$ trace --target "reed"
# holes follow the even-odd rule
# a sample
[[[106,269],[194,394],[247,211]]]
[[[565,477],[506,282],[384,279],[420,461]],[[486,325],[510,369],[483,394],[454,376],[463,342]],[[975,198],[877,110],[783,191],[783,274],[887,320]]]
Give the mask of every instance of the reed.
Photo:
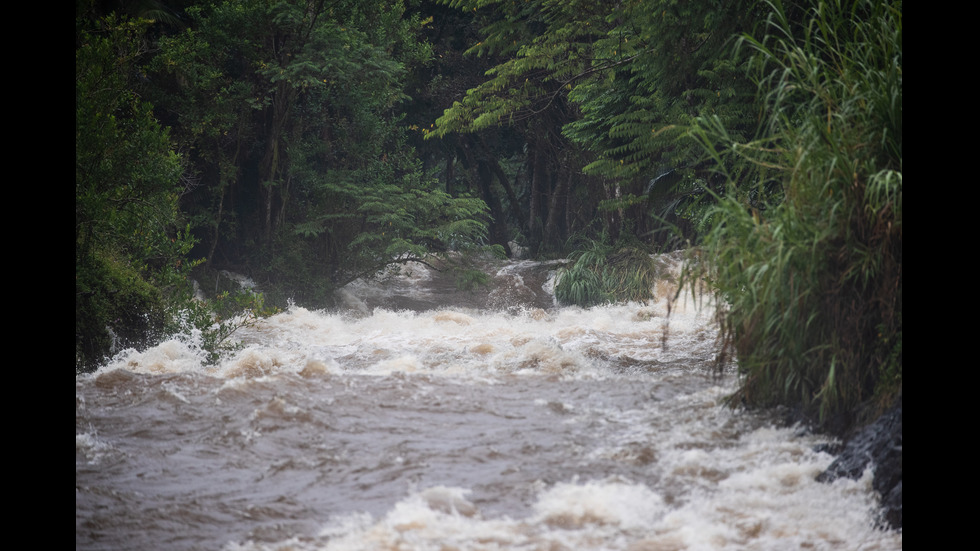
[[[754,170],[729,173],[730,192],[718,198],[700,256],[727,306],[721,315],[726,357],[735,356],[742,381],[732,403],[753,406],[789,405],[829,430],[843,431],[886,407],[902,390],[902,4],[872,0],[810,2],[803,12],[790,13],[778,0],[771,0],[771,13],[762,38],[744,37],[743,46],[752,48],[765,116],[763,138],[749,143],[731,143],[718,121],[703,119],[695,134],[720,166],[739,166],[726,156],[734,156]],[[775,178],[783,185],[760,203],[758,189]],[[754,174],[760,186],[746,185],[748,173]]]

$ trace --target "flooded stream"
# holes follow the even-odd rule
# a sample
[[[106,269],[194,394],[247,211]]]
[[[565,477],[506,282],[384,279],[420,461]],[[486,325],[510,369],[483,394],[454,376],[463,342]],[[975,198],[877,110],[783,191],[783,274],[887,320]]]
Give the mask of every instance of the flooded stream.
[[[683,300],[667,317],[667,282],[654,302],[587,308],[557,307],[550,292],[557,263],[522,262],[500,264],[490,287],[474,294],[457,290],[423,265],[408,266],[388,282],[351,285],[342,309],[321,312],[295,306],[240,332],[241,350],[209,368],[191,337],[174,339],[148,350],[123,352],[94,374],[76,375],[76,549],[257,550],[666,550],[902,549],[902,535],[875,528],[876,501],[869,472],[861,480],[813,481],[834,457],[814,450],[828,438],[774,425],[770,418],[722,406],[736,380],[712,372],[714,336],[710,307]]]

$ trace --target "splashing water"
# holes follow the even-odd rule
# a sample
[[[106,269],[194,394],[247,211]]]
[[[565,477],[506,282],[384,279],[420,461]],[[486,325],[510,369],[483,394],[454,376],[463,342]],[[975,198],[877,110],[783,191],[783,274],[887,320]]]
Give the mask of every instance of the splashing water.
[[[822,484],[813,480],[834,458],[814,449],[827,439],[792,428],[779,428],[763,415],[734,411],[721,404],[736,384],[733,376],[718,377],[711,370],[715,333],[709,308],[682,301],[668,317],[662,289],[657,302],[587,308],[557,307],[548,291],[557,264],[522,261],[499,266],[491,288],[462,293],[419,264],[381,285],[362,283],[350,289],[347,310],[328,312],[294,307],[241,332],[242,350],[213,368],[204,367],[198,350],[188,339],[175,339],[143,352],[127,351],[94,374],[76,376],[76,549],[375,550],[543,550],[902,549],[902,533],[877,530],[870,470],[862,479]]]

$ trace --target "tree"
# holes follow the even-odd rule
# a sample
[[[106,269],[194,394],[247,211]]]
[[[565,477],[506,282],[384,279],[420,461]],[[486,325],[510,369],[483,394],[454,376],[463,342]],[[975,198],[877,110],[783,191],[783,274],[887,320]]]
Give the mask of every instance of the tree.
[[[493,59],[465,57],[462,52],[479,36],[479,16],[471,12],[454,9],[436,2],[426,1],[416,5],[417,14],[425,23],[422,28],[424,38],[431,46],[433,54],[428,62],[415,67],[410,76],[408,93],[411,97],[406,106],[406,122],[410,125],[409,141],[427,169],[438,169],[437,175],[447,192],[453,195],[467,194],[479,197],[488,205],[488,240],[509,252],[510,242],[527,227],[526,197],[521,196],[521,185],[524,142],[521,135],[511,129],[497,128],[478,134],[460,134],[448,135],[439,140],[424,139],[433,131],[433,123],[446,107],[465,95],[466,90],[479,84],[485,72],[493,63]]]
[[[477,144],[470,150],[483,150],[482,144],[493,141],[486,136],[499,134],[505,129],[520,136],[523,165],[523,191],[516,192],[494,162],[484,161],[485,170],[479,172],[485,182],[495,177],[506,193],[506,202],[516,208],[514,197],[521,196],[520,212],[512,217],[534,252],[557,251],[573,231],[586,229],[594,217],[594,202],[585,197],[578,203],[568,200],[582,190],[582,159],[561,132],[562,126],[572,120],[573,115],[563,93],[551,94],[546,92],[549,75],[559,70],[561,60],[554,60],[546,49],[525,54],[523,45],[538,41],[548,18],[560,12],[547,2],[464,2],[448,2],[464,12],[475,12],[483,23],[480,39],[465,52],[478,60],[493,60],[483,79],[454,101],[437,120],[434,130],[427,137],[445,139],[455,133],[472,134],[475,138],[459,138],[466,143]]]
[[[76,368],[90,368],[113,349],[133,345],[162,330],[166,320],[164,291],[177,282],[179,273],[185,268],[185,255],[194,241],[178,225],[180,218],[177,206],[180,192],[181,161],[171,148],[168,133],[153,117],[152,109],[135,90],[139,60],[146,50],[143,34],[148,22],[110,17],[98,21],[94,29],[86,29],[84,20],[77,22],[76,49]]]
[[[224,264],[240,266],[289,297],[322,303],[354,274],[368,273],[379,266],[455,246],[478,246],[484,238],[482,204],[470,198],[449,196],[437,190],[407,143],[403,109],[408,68],[427,60],[431,52],[416,36],[423,22],[397,2],[274,0],[230,0],[207,7],[188,8],[193,24],[182,34],[164,38],[149,72],[158,85],[160,105],[190,156],[201,185],[187,203],[212,261],[221,255]],[[423,213],[418,210],[424,204],[433,210]]]
[[[605,232],[615,237],[629,218],[636,226],[633,231],[651,230],[644,212],[648,196],[663,200],[671,214],[679,213],[701,198],[708,183],[707,156],[685,133],[696,116],[711,114],[724,117],[734,131],[751,133],[756,122],[750,83],[738,66],[745,60],[731,56],[728,48],[734,35],[752,23],[756,14],[753,1],[680,3],[667,0],[643,0],[611,4],[541,1],[518,3],[502,1],[457,0],[449,3],[466,10],[494,9],[497,17],[484,27],[484,38],[470,49],[471,55],[499,55],[505,59],[487,71],[487,78],[444,112],[432,136],[444,136],[452,132],[476,132],[498,125],[521,125],[527,144],[532,186],[531,231],[547,242],[561,212],[576,207],[561,202],[584,186],[601,187]],[[652,185],[658,176],[668,173],[676,176]],[[694,198],[681,204],[678,197]]]

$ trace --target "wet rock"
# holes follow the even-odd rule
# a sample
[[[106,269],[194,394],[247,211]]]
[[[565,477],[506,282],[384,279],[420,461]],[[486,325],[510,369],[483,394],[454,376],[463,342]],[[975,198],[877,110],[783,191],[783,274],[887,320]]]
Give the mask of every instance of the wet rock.
[[[828,469],[817,477],[818,481],[829,482],[841,477],[858,479],[870,464],[874,470],[873,488],[881,495],[882,521],[891,528],[902,529],[902,401],[900,397],[897,404],[871,424],[865,427],[847,442],[841,453]]]

